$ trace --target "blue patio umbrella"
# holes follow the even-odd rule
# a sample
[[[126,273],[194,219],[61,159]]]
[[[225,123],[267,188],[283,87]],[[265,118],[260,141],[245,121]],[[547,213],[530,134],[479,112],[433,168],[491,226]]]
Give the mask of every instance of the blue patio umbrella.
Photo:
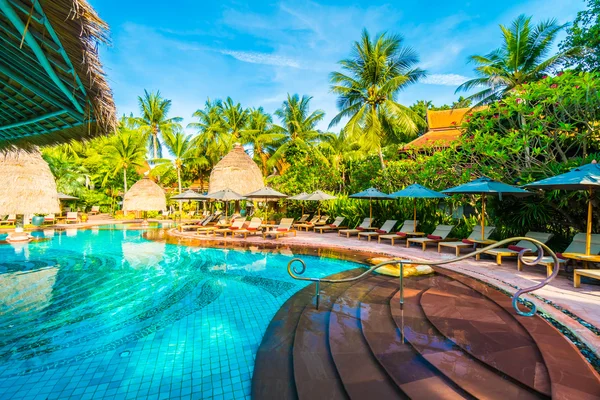
[[[485,236],[485,220],[486,198],[487,195],[498,195],[501,201],[503,195],[508,195],[520,197],[531,195],[532,193],[517,187],[512,186],[501,182],[495,181],[487,177],[483,176],[465,184],[441,191],[445,194],[478,194],[482,196],[481,229],[482,241]]]
[[[380,191],[372,187],[358,193],[353,194],[349,196],[350,198],[369,199],[370,211],[370,227],[372,223],[372,199],[379,200],[388,200],[393,199],[389,195]]]
[[[401,190],[393,193],[388,196],[394,198],[413,198],[413,213],[414,221],[413,228],[416,233],[417,219],[416,202],[418,198],[447,198],[448,196],[430,189],[418,184],[412,184]]]
[[[585,190],[589,192],[588,207],[587,225],[586,234],[586,255],[590,255],[592,223],[592,203],[593,191],[600,186],[600,167],[595,160],[592,163],[571,169],[569,172],[558,175],[525,185],[524,187],[537,189],[554,190]]]

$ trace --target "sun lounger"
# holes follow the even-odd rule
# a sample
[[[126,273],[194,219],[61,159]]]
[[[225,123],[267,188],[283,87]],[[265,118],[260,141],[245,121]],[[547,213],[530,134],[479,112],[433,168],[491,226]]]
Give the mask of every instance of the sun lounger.
[[[94,215],[99,214],[100,210],[100,206],[94,205],[96,206],[92,206],[90,211],[89,213],[90,215]]]
[[[564,253],[568,253],[585,254],[586,242],[586,233],[577,233],[574,237],[569,246],[565,249]],[[600,253],[600,234],[592,234],[591,239],[590,254],[596,255]],[[551,275],[554,262],[553,258],[549,256],[545,256],[540,260],[539,264],[545,265],[547,270],[547,276]],[[557,253],[559,260],[559,266],[566,264],[568,260],[562,257],[562,253]],[[536,256],[525,256],[522,258],[526,261],[531,262],[535,260]],[[518,259],[517,270],[522,271],[523,265],[520,259]]]
[[[241,229],[246,221],[246,218],[237,218],[232,222],[231,226],[224,228],[214,229],[212,232],[213,236],[215,236],[220,233],[221,234],[225,237],[227,237],[227,234],[235,231]]]
[[[378,243],[380,243],[382,239],[387,240],[391,240],[391,245],[394,245],[395,240],[402,239],[406,239],[410,234],[415,232],[416,229],[414,220],[406,220],[403,224],[399,231],[394,234],[386,234],[378,236]],[[418,225],[418,221],[417,222]]]
[[[461,241],[443,241],[438,243],[438,253],[441,253],[443,247],[447,247],[455,249],[455,253],[457,257],[460,255],[461,248],[474,248],[476,242],[470,242],[470,239],[479,240],[482,238],[481,231],[481,227],[478,225],[473,228],[472,234],[468,238]],[[488,239],[491,234],[496,228],[492,226],[486,226],[484,233],[484,239]]]
[[[232,231],[231,233],[233,238],[236,235],[243,235],[245,239],[246,239],[248,235],[256,235],[259,231],[260,225],[261,227],[262,222],[261,218],[255,217],[254,217],[246,227],[242,227],[242,229]]]
[[[372,238],[378,238],[380,235],[385,234],[389,234],[390,230],[391,232],[393,228],[396,225],[397,221],[395,220],[387,220],[380,229],[376,230],[377,231],[364,232],[364,231],[359,233],[358,236],[359,241],[361,237],[366,237],[370,242]]]
[[[286,235],[293,232],[296,237],[296,231],[292,228],[293,222],[293,218],[283,218],[280,222],[277,228],[273,230],[265,231],[263,233],[263,238],[266,238],[268,236],[274,236],[275,239],[277,239],[281,236],[288,236]]]
[[[432,234],[419,238],[408,238],[406,243],[406,247],[409,247],[411,243],[421,244],[423,252],[425,251],[428,244],[432,244],[438,243],[443,241],[447,238],[451,231],[454,227],[454,225],[438,225]]]
[[[324,226],[327,222],[329,220],[329,216],[322,216],[319,218],[318,216],[316,221],[303,224],[298,224],[294,226],[300,230],[304,229],[308,232],[308,230],[317,226]]]
[[[314,226],[315,223],[319,221],[319,217],[318,215],[314,215],[309,221],[302,221],[304,222],[298,221],[298,222],[293,224],[293,227],[299,229],[301,229],[301,227],[308,226]]]
[[[365,218],[361,223],[360,225],[353,229],[342,229],[338,230],[338,236],[345,234],[348,238],[353,235],[358,235],[358,234],[371,226],[371,219],[369,218]]]
[[[307,222],[310,216],[310,214],[303,214],[301,217],[294,225],[295,226],[299,224],[302,224]],[[316,218],[315,223],[318,219],[318,216],[317,219]]]
[[[507,248],[497,248],[486,251],[483,253],[495,256],[497,265],[502,265],[502,257],[517,257],[522,250],[525,250],[524,255],[532,255],[537,253],[537,247],[531,242],[525,240],[521,240],[515,245],[508,246]],[[534,232],[527,232],[525,236],[539,241],[545,244],[554,235],[550,233]],[[476,258],[479,259],[479,254]]]
[[[0,225],[6,224],[7,225],[14,225],[16,222],[16,216],[15,214],[11,214],[5,219],[0,221]]]
[[[595,279],[600,280],[600,270],[596,269],[575,269],[574,272],[574,287],[579,289],[581,281],[581,276],[585,276],[586,277]]]
[[[336,231],[340,229],[344,229],[348,227],[346,226],[341,226],[344,222],[345,218],[344,217],[340,217],[338,216],[333,223],[329,225],[319,226],[315,226],[314,228],[315,232],[321,233],[322,234],[326,232]]]
[[[79,221],[78,213],[76,212],[68,212],[66,216],[65,223],[67,223],[67,224],[71,222],[76,223],[80,222]]]
[[[56,219],[55,214],[48,214],[44,216],[44,220],[43,223],[46,224],[54,224]]]

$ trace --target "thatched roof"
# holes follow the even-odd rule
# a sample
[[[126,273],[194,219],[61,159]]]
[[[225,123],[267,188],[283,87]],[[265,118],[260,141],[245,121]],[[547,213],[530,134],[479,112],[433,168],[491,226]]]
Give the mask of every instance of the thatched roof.
[[[60,212],[59,202],[55,180],[48,165],[37,150],[27,152],[21,150],[0,153],[0,215],[15,214],[27,214],[40,213],[47,214]]]
[[[123,211],[160,211],[166,209],[166,197],[163,189],[149,178],[145,177],[134,184],[127,192],[124,197],[123,204]]]
[[[248,194],[264,187],[264,182],[262,174],[256,163],[251,159],[240,144],[236,144],[234,148],[213,168],[211,172],[208,192],[211,193],[217,192],[228,188],[242,195]]]
[[[98,55],[98,44],[108,42],[107,27],[86,0],[21,0],[0,2],[0,101],[5,112],[0,117],[0,149],[15,147],[30,148],[34,145],[43,145],[66,142],[72,139],[84,139],[111,132],[117,124],[115,107],[111,91],[106,81]]]

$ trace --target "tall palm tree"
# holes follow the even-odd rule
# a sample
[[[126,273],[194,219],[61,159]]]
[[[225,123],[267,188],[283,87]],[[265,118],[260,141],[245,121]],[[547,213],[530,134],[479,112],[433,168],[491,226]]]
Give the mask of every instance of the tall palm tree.
[[[122,122],[119,129],[116,134],[107,139],[107,145],[103,147],[102,156],[104,163],[107,168],[103,182],[103,186],[107,183],[108,179],[114,177],[122,171],[123,175],[123,185],[124,193],[128,191],[127,180],[127,169],[134,167],[145,167],[145,160],[146,150],[144,146],[144,137],[140,135],[137,131],[126,128]]]
[[[356,141],[349,140],[346,136],[343,130],[338,135],[332,134],[324,138],[324,139],[319,145],[323,154],[327,157],[332,168],[341,174],[341,182],[339,190],[342,191],[346,181],[346,164],[350,161],[359,159],[364,154]]]
[[[148,147],[151,151],[154,159],[162,157],[162,151],[159,136],[165,136],[181,129],[180,123],[184,120],[180,117],[167,118],[171,107],[171,100],[163,99],[159,91],[150,93],[145,90],[143,97],[138,97],[138,101],[140,109],[141,117],[135,118],[134,122],[148,140]]]
[[[269,174],[267,162],[271,154],[275,152],[277,141],[283,138],[283,135],[276,133],[273,124],[271,115],[264,112],[263,107],[250,110],[247,128],[242,133],[242,144],[252,144],[252,151],[254,160],[260,165],[264,176]]]
[[[489,103],[497,100],[503,97],[505,93],[522,84],[540,79],[554,68],[560,65],[563,61],[579,52],[579,48],[569,49],[548,57],[556,36],[566,25],[558,25],[555,19],[543,21],[532,27],[531,18],[521,14],[512,23],[510,27],[499,25],[503,35],[503,43],[501,47],[485,55],[471,55],[468,60],[476,65],[475,73],[479,76],[466,82],[457,88],[456,92],[476,89],[487,87],[467,97],[478,105]]]
[[[272,166],[284,159],[287,151],[293,146],[305,150],[315,149],[316,156],[326,161],[325,158],[315,146],[319,141],[323,139],[326,135],[317,130],[316,126],[320,121],[324,119],[325,113],[321,110],[317,110],[310,112],[309,105],[312,97],[303,95],[301,99],[298,94],[292,95],[288,94],[287,98],[283,103],[281,108],[277,109],[274,114],[281,120],[282,125],[273,125],[274,133],[278,134],[278,148],[269,160],[269,166]]]
[[[237,139],[241,136],[243,130],[245,129],[249,119],[249,110],[242,107],[240,103],[234,103],[230,96],[220,105],[223,125],[228,133]]]
[[[234,138],[228,133],[221,113],[222,109],[222,103],[218,100],[212,101],[208,98],[203,109],[199,109],[193,113],[193,117],[198,118],[198,122],[189,123],[187,127],[198,131],[199,135],[195,136],[194,143],[200,153],[204,155],[212,165],[216,164],[220,159],[224,155],[231,149]]]
[[[344,118],[350,118],[343,130],[348,138],[357,140],[365,150],[378,152],[382,168],[385,168],[381,146],[387,142],[415,135],[418,130],[418,122],[422,118],[409,108],[396,102],[397,94],[402,90],[425,76],[425,71],[415,67],[419,60],[416,52],[403,44],[402,36],[382,34],[372,40],[367,31],[363,30],[361,40],[354,43],[351,57],[339,62],[343,72],[334,72],[330,74],[331,89],[338,97],[339,114],[334,117],[329,126],[330,128],[336,125]]]

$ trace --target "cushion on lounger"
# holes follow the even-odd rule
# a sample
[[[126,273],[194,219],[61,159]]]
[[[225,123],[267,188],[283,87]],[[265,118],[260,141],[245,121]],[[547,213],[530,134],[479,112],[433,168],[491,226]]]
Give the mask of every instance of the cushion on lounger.
[[[428,235],[427,236],[428,239],[437,240],[441,240],[442,238],[441,236],[433,235],[430,234]]]
[[[380,234],[387,234],[388,232],[384,230],[378,229],[375,231]]]
[[[359,226],[359,227],[356,228],[356,230],[363,231],[364,229],[364,228]]]
[[[472,244],[476,243],[468,239],[462,239],[462,241],[461,239],[462,243],[468,244]]]
[[[330,227],[335,228],[338,226],[335,224],[330,224]]]
[[[396,232],[396,235],[403,237],[406,237],[407,235],[406,233],[402,232]]]
[[[562,253],[556,253],[557,257],[560,259],[564,260],[568,260],[567,258],[562,255]]]
[[[511,250],[518,252],[521,252],[523,250],[529,250],[529,249],[522,247],[514,245],[510,245],[509,244],[508,249]]]
[[[249,228],[245,228],[249,231],[255,231],[258,229],[253,227],[247,227]]]
[[[277,228],[277,231],[281,232],[285,232],[289,230],[288,228]]]
[[[236,230],[240,228],[238,227],[236,227],[232,226],[228,229],[232,230]]]

